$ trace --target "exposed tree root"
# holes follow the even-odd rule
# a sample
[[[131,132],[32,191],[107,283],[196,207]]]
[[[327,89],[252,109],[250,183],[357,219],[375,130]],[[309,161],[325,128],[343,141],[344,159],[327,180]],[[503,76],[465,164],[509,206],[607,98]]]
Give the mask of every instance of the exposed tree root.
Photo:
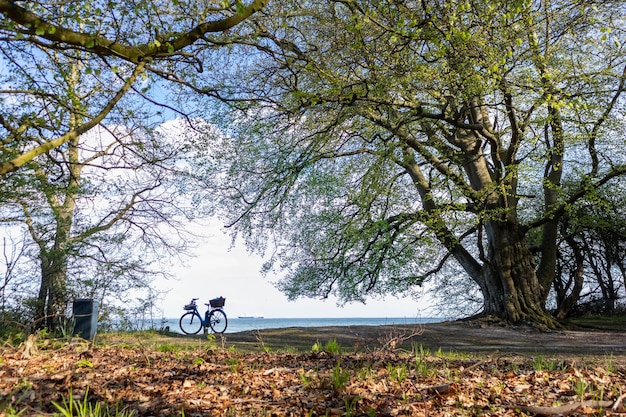
[[[468,323],[489,326],[493,326],[510,327],[508,326],[527,327],[542,332],[547,332],[564,328],[563,324],[553,317],[549,315],[538,317],[536,317],[532,320],[528,318],[524,320],[514,322],[506,319],[506,318],[491,314],[480,313],[470,317],[458,320]]]

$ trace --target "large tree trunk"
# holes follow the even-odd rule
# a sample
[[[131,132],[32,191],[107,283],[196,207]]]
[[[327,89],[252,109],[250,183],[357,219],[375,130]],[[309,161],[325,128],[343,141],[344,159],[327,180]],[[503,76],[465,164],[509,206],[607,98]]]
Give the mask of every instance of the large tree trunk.
[[[514,223],[490,221],[485,226],[488,244],[488,250],[482,270],[481,285],[484,297],[484,314],[497,316],[508,322],[517,323],[529,322],[541,324],[549,328],[554,328],[558,324],[546,310],[543,301],[543,291],[536,274],[533,256],[529,249],[525,238],[518,225]]]
[[[482,138],[476,131],[460,129],[452,137],[452,142],[464,152],[466,161],[464,168],[472,188],[484,196],[484,223],[487,246],[486,254],[481,252],[482,267],[477,277],[475,270],[466,270],[480,286],[484,297],[484,314],[496,316],[508,322],[515,323],[527,322],[540,324],[552,328],[558,324],[545,309],[545,292],[539,279],[533,257],[519,223],[516,212],[517,199],[515,189],[517,182],[514,174],[506,181],[502,179],[504,173],[497,169],[491,169],[490,159],[498,159],[501,154],[493,149],[489,157],[484,152]],[[468,118],[471,122],[484,126],[486,130],[491,130],[488,113],[478,98],[474,102]],[[458,259],[458,252],[453,251],[454,256]]]
[[[432,217],[431,222],[439,240],[450,252],[474,281],[480,286],[484,301],[483,314],[496,316],[507,322],[514,323],[526,322],[539,324],[551,328],[557,327],[557,322],[545,309],[544,292],[537,276],[532,254],[528,246],[525,236],[516,219],[515,210],[501,210],[503,200],[497,196],[491,198],[489,209],[495,214],[499,211],[507,213],[501,219],[488,221],[484,224],[488,246],[487,253],[482,256],[482,265],[462,245],[437,212],[427,180],[412,157],[411,153],[407,151],[407,162],[405,166],[421,195],[424,208],[430,212]],[[489,173],[483,158],[474,157],[467,172],[474,184],[490,181]],[[475,146],[474,156],[481,150]]]

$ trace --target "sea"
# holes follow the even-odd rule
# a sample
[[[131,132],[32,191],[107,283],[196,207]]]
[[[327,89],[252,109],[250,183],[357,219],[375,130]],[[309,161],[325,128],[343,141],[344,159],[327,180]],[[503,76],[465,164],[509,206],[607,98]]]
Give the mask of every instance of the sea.
[[[258,318],[260,317],[248,318],[228,317],[228,325],[225,333],[234,333],[246,331],[278,328],[301,327],[315,327],[348,326],[362,325],[369,326],[396,325],[407,325],[431,323],[436,323],[446,321],[446,318],[411,318],[405,317],[383,318]],[[179,318],[172,318],[163,320],[162,327],[169,326],[169,330],[173,332],[182,333],[179,326]]]

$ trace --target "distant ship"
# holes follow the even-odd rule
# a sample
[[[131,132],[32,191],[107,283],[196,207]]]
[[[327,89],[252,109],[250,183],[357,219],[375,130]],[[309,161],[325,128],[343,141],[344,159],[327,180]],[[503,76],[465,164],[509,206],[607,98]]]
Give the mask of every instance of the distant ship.
[[[239,319],[262,319],[265,317],[261,316],[238,316]]]

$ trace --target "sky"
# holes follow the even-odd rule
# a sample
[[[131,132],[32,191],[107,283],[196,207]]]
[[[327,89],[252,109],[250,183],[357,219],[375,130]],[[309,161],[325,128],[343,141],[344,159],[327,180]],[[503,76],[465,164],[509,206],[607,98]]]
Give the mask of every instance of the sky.
[[[211,221],[211,230],[207,231],[210,236],[203,241],[196,250],[198,256],[186,262],[186,266],[173,267],[170,271],[175,278],[167,280],[158,280],[154,285],[159,291],[169,291],[159,305],[163,312],[163,317],[170,318],[178,317],[184,312],[183,306],[196,296],[202,312],[210,299],[221,296],[227,298],[224,309],[229,317],[252,315],[268,318],[299,318],[390,317],[420,318],[429,317],[427,303],[409,298],[401,298],[389,297],[383,300],[370,300],[366,304],[354,303],[338,307],[336,299],[318,300],[302,298],[291,302],[271,283],[278,280],[279,276],[263,276],[260,271],[263,261],[260,256],[249,254],[242,242],[230,249],[231,238],[221,231],[219,224]]]
[[[225,311],[229,317],[248,316],[262,316],[268,318],[347,318],[351,317],[368,318],[419,318],[432,317],[437,314],[428,312],[428,303],[408,297],[404,298],[388,297],[384,299],[369,299],[366,304],[353,303],[338,307],[336,299],[319,300],[301,298],[291,302],[274,285],[280,276],[265,276],[260,272],[263,260],[259,255],[250,255],[242,241],[231,249],[231,237],[224,233],[225,229],[219,219],[207,219],[201,222],[208,225],[201,233],[207,237],[195,249],[196,257],[185,262],[185,266],[172,267],[168,272],[175,278],[166,280],[162,279],[156,281],[154,286],[157,291],[167,292],[155,306],[161,310],[164,318],[178,318],[184,313],[183,306],[189,303],[192,298],[199,298],[198,303],[201,314],[205,309],[204,303],[208,303],[210,299],[222,296],[226,298]],[[164,123],[162,129],[175,137],[180,135],[181,123],[186,126],[185,122],[178,118]],[[194,234],[200,228],[194,225]]]

